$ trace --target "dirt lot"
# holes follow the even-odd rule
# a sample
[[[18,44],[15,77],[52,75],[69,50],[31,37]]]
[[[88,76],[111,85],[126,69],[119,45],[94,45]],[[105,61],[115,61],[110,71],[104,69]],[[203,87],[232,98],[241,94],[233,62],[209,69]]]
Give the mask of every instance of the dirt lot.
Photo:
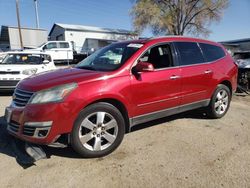
[[[166,118],[139,126],[137,130],[126,135],[122,144],[115,152],[105,158],[93,159],[82,159],[70,149],[46,149],[51,156],[49,159],[37,161],[35,166],[25,169],[18,165],[9,145],[6,141],[3,132],[3,121],[0,127],[1,134],[0,139],[0,187],[108,187],[214,187],[250,187],[250,96],[245,97],[241,96],[234,96],[229,112],[224,118],[217,120],[209,120],[200,115],[196,115],[198,111],[191,113],[187,113]],[[11,96],[0,96],[0,118],[4,113],[4,107],[10,104]]]

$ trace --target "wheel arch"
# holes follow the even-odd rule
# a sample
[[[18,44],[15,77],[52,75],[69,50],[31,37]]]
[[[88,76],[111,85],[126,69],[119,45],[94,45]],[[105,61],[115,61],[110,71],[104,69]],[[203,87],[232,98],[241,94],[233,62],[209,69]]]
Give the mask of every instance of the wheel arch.
[[[127,134],[130,130],[130,122],[127,108],[126,107],[120,100],[112,98],[102,98],[104,99],[100,99],[93,101],[86,106],[89,106],[96,103],[102,102],[110,104],[115,107],[120,111],[124,118],[125,124],[125,130]]]
[[[230,81],[228,80],[224,80],[222,81],[218,84],[222,84],[228,87],[230,91],[231,97],[232,95],[232,91],[233,93],[232,89],[232,85]]]

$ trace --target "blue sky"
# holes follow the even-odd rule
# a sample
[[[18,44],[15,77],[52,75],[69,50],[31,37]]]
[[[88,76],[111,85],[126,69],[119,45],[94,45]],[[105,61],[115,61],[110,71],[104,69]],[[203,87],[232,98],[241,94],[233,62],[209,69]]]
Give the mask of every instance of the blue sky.
[[[38,0],[39,6],[40,27],[48,30],[49,32],[54,23],[78,24],[111,28],[115,28],[133,30],[132,21],[129,12],[132,6],[132,0],[66,0]],[[215,41],[221,41],[244,38],[250,38],[250,0],[231,0],[229,8],[225,12],[223,19],[218,23],[213,23],[210,27],[212,32],[208,38]],[[0,0],[0,25],[5,25],[16,26],[17,24],[15,4],[15,0]],[[24,27],[35,27],[36,25],[35,19],[34,4],[33,0],[20,0],[20,7],[21,25]],[[147,37],[151,36],[151,32],[146,31],[142,34]]]

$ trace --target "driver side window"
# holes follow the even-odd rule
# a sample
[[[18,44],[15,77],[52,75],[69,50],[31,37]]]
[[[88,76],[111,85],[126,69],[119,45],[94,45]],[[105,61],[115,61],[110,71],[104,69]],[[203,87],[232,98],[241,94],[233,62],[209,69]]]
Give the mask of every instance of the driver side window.
[[[156,69],[160,69],[167,68],[173,66],[172,56],[170,47],[168,44],[164,44],[164,45],[155,46],[146,51],[142,57],[140,59],[141,62],[146,62],[151,63],[154,67]]]
[[[43,49],[52,49],[57,48],[57,46],[56,42],[50,42],[52,43],[47,43],[49,44],[45,45]]]

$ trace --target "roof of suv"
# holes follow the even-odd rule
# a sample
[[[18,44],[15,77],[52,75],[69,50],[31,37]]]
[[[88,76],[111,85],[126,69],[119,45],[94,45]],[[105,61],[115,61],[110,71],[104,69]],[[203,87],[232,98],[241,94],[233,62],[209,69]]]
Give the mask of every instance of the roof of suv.
[[[190,37],[175,35],[173,36],[166,36],[156,37],[145,39],[133,40],[130,42],[137,43],[143,43],[143,44],[145,43],[157,41],[159,42],[163,41],[161,42],[168,41],[184,41],[195,42],[199,42],[213,44],[218,46],[222,46],[220,44],[215,42],[203,39],[198,38]]]

